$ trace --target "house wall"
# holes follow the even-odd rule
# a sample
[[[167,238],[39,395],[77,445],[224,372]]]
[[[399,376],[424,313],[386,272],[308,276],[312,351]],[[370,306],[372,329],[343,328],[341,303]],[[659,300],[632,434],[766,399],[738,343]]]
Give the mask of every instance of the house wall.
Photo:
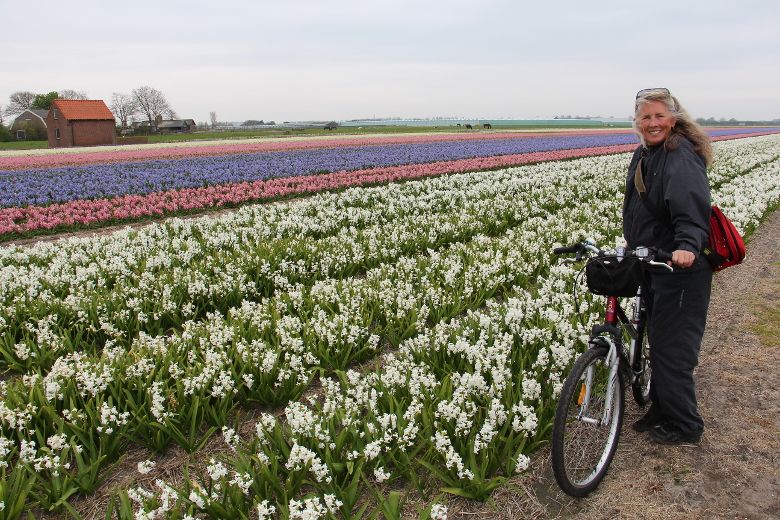
[[[49,112],[46,119],[48,136],[48,143],[50,148],[69,147],[73,146],[72,133],[69,122],[65,119],[59,111],[53,108]],[[60,129],[60,137],[56,138],[56,130]]]
[[[50,110],[47,120],[48,132],[48,140],[50,148],[81,146],[107,145],[116,144],[115,137],[115,122],[111,120],[79,120],[69,121],[63,118],[61,114],[57,114],[57,119],[53,118],[55,110]],[[56,129],[60,129],[60,138],[56,137]]]
[[[82,146],[111,145],[116,144],[115,135],[115,122],[112,120],[103,120],[99,121],[91,120],[79,120],[70,122],[73,129],[73,146]]]

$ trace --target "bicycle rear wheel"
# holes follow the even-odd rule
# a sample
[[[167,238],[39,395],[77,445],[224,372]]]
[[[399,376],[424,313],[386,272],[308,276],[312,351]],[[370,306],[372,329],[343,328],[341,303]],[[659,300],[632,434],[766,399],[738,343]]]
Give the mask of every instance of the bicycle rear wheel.
[[[555,478],[562,490],[571,496],[582,497],[594,490],[605,475],[617,447],[624,412],[624,390],[623,375],[619,369],[616,373],[617,379],[610,385],[610,368],[606,363],[608,347],[592,347],[579,356],[562,389],[554,421],[552,441],[552,462]]]

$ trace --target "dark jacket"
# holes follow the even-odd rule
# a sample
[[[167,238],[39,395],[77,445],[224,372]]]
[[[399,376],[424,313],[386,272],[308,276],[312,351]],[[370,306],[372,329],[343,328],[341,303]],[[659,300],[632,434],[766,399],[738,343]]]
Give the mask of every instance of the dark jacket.
[[[648,202],[667,218],[663,221],[658,219],[640,198],[635,189],[634,178],[636,168],[642,154],[643,146],[637,148],[629,166],[623,209],[623,234],[630,248],[641,246],[655,246],[670,252],[678,249],[690,251],[698,255],[694,265],[687,270],[709,268],[707,261],[700,253],[708,239],[711,202],[705,162],[695,151],[691,142],[682,136],[676,135],[677,147],[669,151],[665,145],[646,148],[643,170]]]

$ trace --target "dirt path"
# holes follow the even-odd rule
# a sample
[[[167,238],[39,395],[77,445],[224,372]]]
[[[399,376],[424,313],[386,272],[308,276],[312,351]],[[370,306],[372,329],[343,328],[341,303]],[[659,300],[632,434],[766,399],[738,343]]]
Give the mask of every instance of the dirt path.
[[[696,373],[700,411],[705,421],[705,433],[699,446],[673,447],[655,445],[643,434],[635,433],[629,426],[642,413],[630,398],[618,451],[609,473],[598,489],[588,498],[575,500],[559,491],[549,468],[549,453],[543,452],[536,457],[531,473],[517,478],[494,494],[492,504],[452,504],[449,518],[622,519],[780,519],[780,387],[777,376],[780,354],[780,267],[780,211],[776,211],[760,227],[750,240],[746,261],[715,276],[706,332]],[[771,310],[774,314],[772,321],[761,323],[754,313],[764,316]],[[762,333],[755,332],[758,326],[764,329]]]

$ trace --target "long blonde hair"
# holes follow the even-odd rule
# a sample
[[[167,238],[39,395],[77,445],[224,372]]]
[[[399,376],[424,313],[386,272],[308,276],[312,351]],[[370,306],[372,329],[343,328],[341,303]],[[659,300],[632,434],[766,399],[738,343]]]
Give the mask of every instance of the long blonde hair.
[[[648,102],[658,101],[663,103],[670,112],[675,120],[675,125],[665,143],[666,148],[672,150],[677,148],[680,135],[688,139],[693,145],[695,151],[704,159],[707,166],[711,165],[713,158],[712,145],[708,134],[690,115],[682,106],[677,99],[664,89],[658,89],[640,93],[636,99],[634,119],[632,124],[634,131],[638,134],[643,146],[647,146],[638,127],[638,117],[641,106]]]

